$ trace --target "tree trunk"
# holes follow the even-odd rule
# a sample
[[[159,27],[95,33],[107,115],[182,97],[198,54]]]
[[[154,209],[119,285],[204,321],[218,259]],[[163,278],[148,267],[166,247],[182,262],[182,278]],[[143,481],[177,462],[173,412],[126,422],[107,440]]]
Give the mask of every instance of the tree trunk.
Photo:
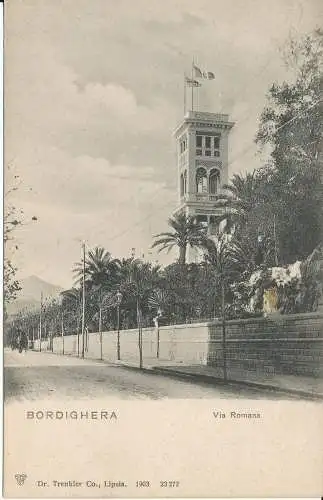
[[[184,246],[179,248],[179,264],[182,266],[184,266],[186,262],[186,246]]]
[[[141,314],[141,310],[138,298],[137,301],[137,313],[138,333],[138,337],[139,357],[139,366],[141,370],[143,367],[143,362],[142,343],[142,327]]]
[[[226,328],[225,307],[225,290],[224,283],[222,283],[222,335],[222,343],[223,363],[223,375],[224,381],[227,381],[227,366],[226,337]]]
[[[61,322],[61,326],[62,342],[62,353],[64,356],[65,352],[65,347],[64,330],[64,312],[62,309]]]
[[[78,358],[80,354],[80,323],[78,319],[77,320],[77,354]]]
[[[99,311],[99,327],[100,345],[100,358],[102,361],[103,357],[103,346],[102,329],[102,309],[101,304],[100,302]]]
[[[159,325],[158,323],[157,330],[157,350],[156,357],[159,358],[160,344],[160,334]]]

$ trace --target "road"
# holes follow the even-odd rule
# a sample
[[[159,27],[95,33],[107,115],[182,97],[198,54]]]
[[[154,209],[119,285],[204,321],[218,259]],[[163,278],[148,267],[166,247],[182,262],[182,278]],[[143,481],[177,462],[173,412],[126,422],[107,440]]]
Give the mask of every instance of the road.
[[[217,387],[212,385],[169,377],[113,365],[97,361],[81,359],[47,353],[41,353],[30,351],[20,353],[6,349],[4,356],[5,399],[7,403],[17,401],[57,400],[62,401],[106,399],[139,399],[154,400],[175,398],[180,399],[199,399],[203,398],[230,399],[259,399],[264,398],[263,393],[257,389],[245,388],[240,390],[229,387]],[[270,398],[275,398],[275,394],[271,394]],[[268,395],[264,396],[268,400]]]

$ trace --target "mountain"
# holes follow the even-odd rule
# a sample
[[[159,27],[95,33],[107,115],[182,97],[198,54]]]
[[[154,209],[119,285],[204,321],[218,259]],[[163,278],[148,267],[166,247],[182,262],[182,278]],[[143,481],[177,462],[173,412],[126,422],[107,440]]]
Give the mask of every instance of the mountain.
[[[41,279],[36,276],[31,276],[26,278],[19,281],[20,285],[22,289],[19,294],[16,300],[7,306],[7,311],[9,315],[13,315],[25,308],[30,309],[37,309],[40,307],[40,303],[41,293],[43,294],[43,299],[49,298],[53,298],[58,297],[63,290],[63,288],[59,286],[49,283]]]

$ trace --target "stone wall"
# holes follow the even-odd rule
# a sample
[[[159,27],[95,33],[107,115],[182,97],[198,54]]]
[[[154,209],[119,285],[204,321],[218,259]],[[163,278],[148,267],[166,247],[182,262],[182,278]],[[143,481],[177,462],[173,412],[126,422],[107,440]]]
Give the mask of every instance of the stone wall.
[[[259,372],[267,374],[295,374],[309,376],[323,376],[323,315],[315,313],[293,315],[275,315],[265,318],[229,321],[227,325],[226,346],[228,368]],[[223,365],[222,327],[220,323],[209,324],[209,338],[208,365],[213,366]]]
[[[309,313],[296,315],[274,316],[266,318],[228,321],[226,328],[226,346],[228,370],[234,372],[234,378],[244,371],[256,374],[291,374],[323,377],[323,314]],[[193,365],[206,365],[220,369],[223,365],[222,324],[219,320],[207,323],[166,326],[160,327],[159,358],[164,364]],[[128,363],[138,364],[139,355],[137,330],[120,331],[121,360]],[[145,328],[143,332],[143,355],[144,365],[157,363],[157,333],[155,328]],[[112,331],[102,333],[103,359],[113,362],[117,360],[117,333]],[[86,357],[100,360],[100,337],[98,333],[90,333]],[[65,336],[64,341],[64,353],[77,355],[77,336]],[[55,337],[53,343],[53,352],[62,353],[62,337]],[[42,342],[42,349],[49,350],[49,342]],[[80,338],[79,352],[82,350],[82,339]],[[35,342],[35,349],[39,349],[38,342]]]
[[[167,326],[161,327],[159,333],[159,356],[160,360],[189,364],[207,364],[208,348],[208,340],[209,336],[207,323],[195,324]],[[133,363],[137,363],[139,354],[138,339],[138,329],[126,330],[120,332],[120,348],[122,361]],[[157,352],[157,330],[154,328],[145,328],[143,331],[143,359],[150,363],[156,358]],[[103,359],[113,362],[117,359],[117,331],[102,332]],[[100,359],[101,354],[100,343],[100,335],[97,333],[89,333],[88,339],[88,348],[86,352],[87,357],[95,359]],[[65,354],[76,355],[78,351],[78,343],[77,336],[64,336],[64,350]],[[63,349],[63,340],[61,336],[53,339],[53,352],[62,353]],[[50,350],[50,341],[42,341],[42,350]],[[80,336],[79,341],[79,352],[82,352],[82,339]],[[39,350],[39,342],[35,341],[34,349]]]

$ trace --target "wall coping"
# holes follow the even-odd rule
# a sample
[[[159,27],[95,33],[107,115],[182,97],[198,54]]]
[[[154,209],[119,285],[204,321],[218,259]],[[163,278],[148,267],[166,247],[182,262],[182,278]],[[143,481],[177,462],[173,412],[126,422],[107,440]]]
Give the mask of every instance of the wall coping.
[[[251,323],[256,324],[260,322],[273,323],[297,320],[305,321],[313,319],[323,319],[323,312],[313,312],[309,313],[304,313],[284,315],[276,314],[266,316],[268,317],[263,317],[240,319],[227,320],[226,325],[245,324]],[[222,319],[218,320],[212,320],[199,323],[187,323],[171,325],[160,326],[158,330],[163,331],[182,329],[186,327],[193,328],[217,326],[222,326]],[[120,333],[138,333],[138,328],[132,329],[120,330]],[[141,330],[144,332],[152,332],[156,331],[156,327],[152,326],[150,327],[146,327]],[[118,330],[109,330],[107,331],[103,331],[102,334],[116,334]],[[89,335],[100,333],[98,332],[90,332]]]
[[[226,324],[242,324],[263,322],[274,323],[279,322],[283,322],[295,320],[299,320],[304,321],[312,319],[323,319],[323,313],[319,312],[313,312],[309,313],[289,314],[282,315],[284,314],[275,314],[269,315],[265,317],[264,316],[255,318],[235,319],[226,321]],[[213,321],[206,322],[207,326],[218,325],[222,325],[222,320],[213,320]]]

